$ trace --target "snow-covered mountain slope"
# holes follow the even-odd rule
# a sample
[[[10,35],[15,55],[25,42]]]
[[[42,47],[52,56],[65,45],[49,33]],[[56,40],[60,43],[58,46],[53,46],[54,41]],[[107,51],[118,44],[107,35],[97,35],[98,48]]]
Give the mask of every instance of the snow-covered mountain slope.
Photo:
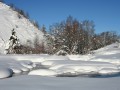
[[[15,11],[14,11],[8,6],[0,2],[0,52],[3,53],[5,46],[5,45],[8,41],[11,35],[11,30],[14,28],[18,38],[20,41],[20,42],[24,44],[24,42],[25,44],[27,40],[33,41],[37,34],[37,38],[38,36],[40,40],[41,41],[41,43],[44,38],[43,35],[45,35],[32,24],[31,23],[29,20],[23,17],[21,18],[18,17],[18,13]]]

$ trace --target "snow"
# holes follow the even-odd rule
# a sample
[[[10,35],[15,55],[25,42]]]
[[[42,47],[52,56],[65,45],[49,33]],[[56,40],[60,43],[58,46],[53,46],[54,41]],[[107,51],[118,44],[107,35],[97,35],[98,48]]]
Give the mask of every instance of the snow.
[[[47,76],[54,76],[58,73],[54,72],[56,71],[44,69],[38,69],[40,70],[35,70],[30,72],[29,75],[34,75]]]
[[[8,68],[13,71],[14,74],[21,74],[24,72],[29,72],[29,75],[49,76],[54,76],[52,77],[60,76],[58,77],[62,76],[66,77],[71,76],[77,77],[78,76],[88,76],[92,77],[99,76],[103,76],[116,75],[120,73],[120,48],[115,48],[116,44],[111,44],[113,45],[110,45],[95,51],[94,52],[93,50],[94,54],[83,55],[69,55],[65,56],[49,55],[12,55],[1,55],[0,58],[0,68]]]
[[[33,65],[34,64],[30,61],[21,61],[20,64],[25,67],[31,70],[34,68]]]
[[[47,57],[46,60],[68,60],[70,59],[66,56],[62,56],[52,55],[54,56]]]
[[[16,77],[0,80],[0,89],[3,90],[120,90],[120,77],[106,78],[94,78],[74,77],[50,77],[34,76],[23,75],[21,76]]]
[[[12,67],[8,67],[13,71],[14,74],[18,74],[22,73],[22,70],[21,69],[17,67],[11,66]]]
[[[27,89],[32,90],[37,90],[41,89],[46,90],[67,90],[80,90],[78,89],[85,90],[119,90],[120,88],[119,84],[120,82],[120,46],[119,48],[115,48],[115,44],[113,44],[106,47],[94,51],[93,50],[94,54],[83,55],[69,55],[65,56],[49,55],[4,55],[0,55],[0,89],[3,90],[9,90],[7,89],[14,90],[25,90]],[[26,73],[26,75],[22,74]]]
[[[4,54],[5,48],[8,48],[8,44],[7,46],[10,37],[11,35],[11,29],[12,31],[14,27],[17,36],[20,41],[20,43],[24,44],[28,43],[26,42],[29,41],[33,42],[36,36],[38,36],[39,39],[42,43],[44,39],[45,42],[43,35],[45,35],[39,30],[31,24],[31,22],[27,19],[23,17],[22,18],[18,18],[18,14],[17,12],[12,10],[11,8],[10,10],[10,7],[0,2],[0,53]]]
[[[101,69],[99,72],[100,75],[107,75],[116,74],[120,73],[120,71],[118,69],[108,68],[103,68],[105,69]]]
[[[0,68],[0,80],[2,78],[6,78],[12,76],[12,72],[13,73],[11,69],[7,68]]]

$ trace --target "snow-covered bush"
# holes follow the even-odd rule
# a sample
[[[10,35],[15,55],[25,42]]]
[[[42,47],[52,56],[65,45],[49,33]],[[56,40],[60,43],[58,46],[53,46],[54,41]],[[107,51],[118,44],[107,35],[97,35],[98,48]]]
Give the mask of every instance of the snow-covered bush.
[[[64,45],[62,45],[60,49],[56,54],[57,55],[67,55],[68,53],[68,47]]]

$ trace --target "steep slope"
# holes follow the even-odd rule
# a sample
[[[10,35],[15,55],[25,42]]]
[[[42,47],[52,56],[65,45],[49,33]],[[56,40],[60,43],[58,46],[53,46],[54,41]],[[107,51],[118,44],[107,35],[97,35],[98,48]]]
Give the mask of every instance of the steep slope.
[[[27,40],[29,40],[33,42],[36,36],[41,40],[38,40],[42,42],[44,38],[43,36],[44,34],[34,26],[32,26],[34,25],[30,23],[30,21],[22,16],[22,18],[20,18],[18,17],[18,13],[15,11],[14,11],[8,6],[0,2],[0,52],[3,53],[5,48],[5,45],[8,41],[11,35],[11,30],[14,28],[16,32],[17,36],[22,44],[25,44]]]

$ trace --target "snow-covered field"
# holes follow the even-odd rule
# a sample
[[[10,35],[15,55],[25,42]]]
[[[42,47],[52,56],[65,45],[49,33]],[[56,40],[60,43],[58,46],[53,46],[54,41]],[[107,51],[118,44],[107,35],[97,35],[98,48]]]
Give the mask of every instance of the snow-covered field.
[[[117,48],[117,44],[113,44],[108,46],[92,52],[94,52],[94,54],[82,55],[74,55],[60,56],[52,55],[54,56],[46,55],[1,55],[0,58],[0,90],[50,90],[80,90],[78,89],[85,90],[120,90],[120,85],[119,87],[120,79],[120,49],[119,45]]]

